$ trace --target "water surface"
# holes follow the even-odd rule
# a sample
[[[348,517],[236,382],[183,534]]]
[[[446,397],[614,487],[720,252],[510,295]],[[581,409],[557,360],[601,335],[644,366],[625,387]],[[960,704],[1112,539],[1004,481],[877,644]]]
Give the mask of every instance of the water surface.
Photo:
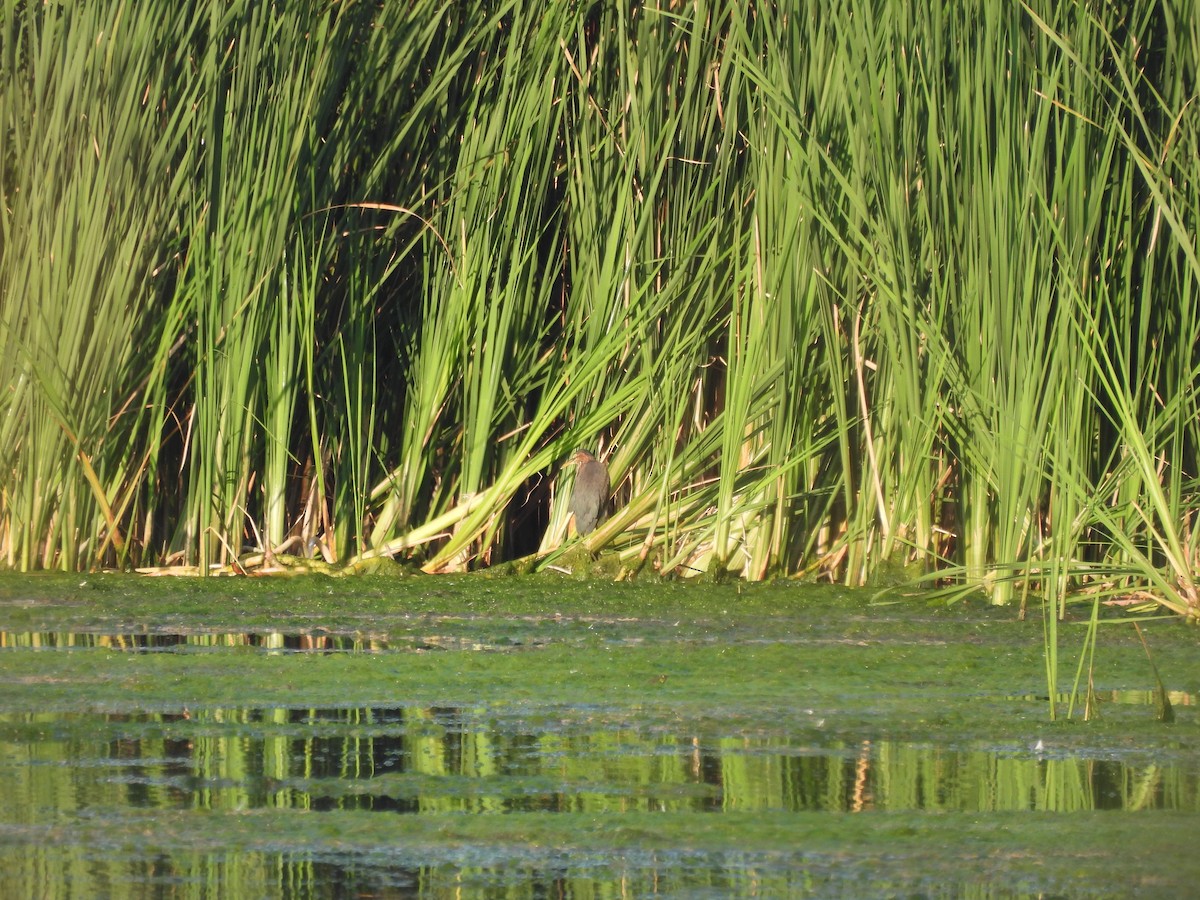
[[[1056,698],[1060,719],[1051,723],[1040,671],[1039,627],[987,608],[871,607],[865,595],[830,592],[649,589],[515,582],[509,609],[496,581],[430,579],[425,585],[361,583],[331,599],[324,578],[264,587],[238,582],[182,585],[182,596],[143,594],[103,579],[100,587],[34,580],[0,584],[0,860],[22,896],[603,896],[1177,896],[1200,872],[1180,837],[1200,824],[1200,753],[1197,749],[1195,634],[1163,623],[1147,630],[1178,717],[1172,726],[1156,722],[1153,684],[1141,646],[1115,629],[1098,650],[1097,721],[1066,720],[1067,696]]]

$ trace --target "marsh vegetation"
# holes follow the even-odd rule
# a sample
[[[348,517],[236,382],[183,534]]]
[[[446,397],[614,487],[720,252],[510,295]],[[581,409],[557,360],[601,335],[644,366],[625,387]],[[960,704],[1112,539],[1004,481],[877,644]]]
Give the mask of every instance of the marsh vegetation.
[[[618,508],[587,542],[615,553],[628,571],[816,574],[853,585],[907,565],[1004,602],[1034,590],[1057,602],[1075,591],[1141,597],[1176,612],[1196,614],[1197,413],[1194,350],[1200,315],[1197,211],[1200,207],[1199,35],[1190,1],[907,4],[888,0],[794,3],[314,2],[5,3],[0,20],[0,559],[18,570],[179,565],[202,571],[288,553],[344,564],[393,555],[433,572],[478,567],[554,549],[565,534],[566,500],[556,469],[576,446],[598,451],[611,472]]]

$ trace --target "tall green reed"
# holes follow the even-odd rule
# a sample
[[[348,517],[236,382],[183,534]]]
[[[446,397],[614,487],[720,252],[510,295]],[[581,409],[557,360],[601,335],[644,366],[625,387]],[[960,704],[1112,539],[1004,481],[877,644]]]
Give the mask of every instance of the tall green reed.
[[[181,162],[189,154],[185,136],[194,116],[195,86],[173,83],[165,47],[188,43],[200,25],[191,10],[161,11],[92,5],[48,12],[35,4],[8,4],[3,16],[3,83],[0,87],[0,124],[4,137],[0,190],[0,376],[5,386],[0,401],[0,460],[4,556],[9,564],[23,568],[92,566],[107,558],[106,549],[126,560],[141,495],[152,474],[155,441],[164,424],[162,395],[172,344],[155,323],[178,323],[178,308],[161,292],[172,247],[172,197],[187,182]]]
[[[164,15],[102,3],[49,15],[44,7],[8,4],[3,15],[2,355],[0,537],[8,564],[25,568],[182,560],[204,569],[284,547],[344,561],[399,553],[433,570],[477,565],[562,542],[567,512],[555,464],[580,445],[608,460],[621,509],[587,543],[612,546],[627,566],[761,576],[806,571],[857,584],[916,561],[933,577],[1003,602],[1040,593],[1060,607],[1076,590],[1145,591],[1179,612],[1195,611],[1195,397],[1197,124],[1191,95],[1199,40],[1184,7],[1168,2],[1097,8],[1062,2],[911,7],[875,0],[746,9],[730,3],[563,6],[534,12],[511,2],[270,5],[195,1]]]

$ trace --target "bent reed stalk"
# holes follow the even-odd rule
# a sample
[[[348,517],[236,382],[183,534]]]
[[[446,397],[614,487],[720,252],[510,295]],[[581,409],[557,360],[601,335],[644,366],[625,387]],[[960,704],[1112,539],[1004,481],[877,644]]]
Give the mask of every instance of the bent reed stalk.
[[[602,454],[612,473],[619,510],[588,542],[616,549],[627,568],[759,578],[793,572],[864,584],[904,569],[1005,602],[1034,590],[1062,603],[1074,591],[1148,598],[1175,612],[1196,615],[1198,428],[1193,349],[1200,320],[1197,211],[1200,207],[1200,37],[1184,2],[962,4],[914,8],[898,2],[561,4],[535,13],[516,3],[189,3],[4,4],[0,18],[0,559],[19,570],[179,564],[202,571],[244,563],[248,554],[319,556],[339,565],[394,554],[437,572],[532,556],[535,566],[563,541],[567,515],[557,467],[577,445]]]

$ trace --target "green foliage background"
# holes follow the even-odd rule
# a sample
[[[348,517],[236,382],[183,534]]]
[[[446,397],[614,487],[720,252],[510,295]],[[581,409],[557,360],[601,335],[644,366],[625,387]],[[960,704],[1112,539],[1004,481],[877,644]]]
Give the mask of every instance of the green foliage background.
[[[558,466],[575,445],[603,453],[620,510],[588,543],[615,549],[629,570],[817,573],[858,584],[909,562],[1003,602],[1031,587],[1057,597],[1078,586],[1149,596],[1173,610],[1196,612],[1196,374],[1200,28],[1190,2],[901,3],[889,0],[520,4],[515,2],[6,2],[0,15],[0,555],[17,569],[182,563],[205,571],[268,549],[349,562],[384,553],[413,558],[431,571],[493,563],[557,546],[566,528]]]

